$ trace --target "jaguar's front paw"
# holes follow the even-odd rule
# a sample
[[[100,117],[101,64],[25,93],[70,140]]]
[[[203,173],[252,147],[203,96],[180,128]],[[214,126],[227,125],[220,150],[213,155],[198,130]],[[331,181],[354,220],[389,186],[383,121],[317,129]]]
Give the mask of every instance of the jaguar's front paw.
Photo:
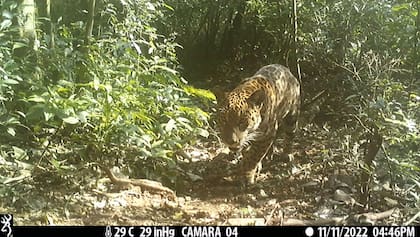
[[[247,186],[255,184],[256,179],[260,170],[260,168],[259,166],[249,171],[245,172],[243,176],[242,177],[242,183],[246,186]]]

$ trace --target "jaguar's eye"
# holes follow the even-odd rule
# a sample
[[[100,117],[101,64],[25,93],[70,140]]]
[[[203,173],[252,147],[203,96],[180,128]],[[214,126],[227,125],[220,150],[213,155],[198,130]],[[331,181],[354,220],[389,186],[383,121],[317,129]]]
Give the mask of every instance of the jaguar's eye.
[[[246,130],[248,126],[248,122],[246,121],[241,121],[238,126],[239,130],[244,131]]]

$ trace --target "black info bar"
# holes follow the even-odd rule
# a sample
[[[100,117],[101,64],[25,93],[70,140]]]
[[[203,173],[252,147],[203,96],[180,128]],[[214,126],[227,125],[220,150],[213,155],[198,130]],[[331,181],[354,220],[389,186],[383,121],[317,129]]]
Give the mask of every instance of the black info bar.
[[[420,230],[420,226],[14,226],[9,229],[6,228],[1,230],[0,236],[16,237],[41,236],[71,236],[80,237],[84,236],[97,237],[260,237],[258,236],[267,237],[290,236],[297,237],[301,236],[308,237],[417,237]]]

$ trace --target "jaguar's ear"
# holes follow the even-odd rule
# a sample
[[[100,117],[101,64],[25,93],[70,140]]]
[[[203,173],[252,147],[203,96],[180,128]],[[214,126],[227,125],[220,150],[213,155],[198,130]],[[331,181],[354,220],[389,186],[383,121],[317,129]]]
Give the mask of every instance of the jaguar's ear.
[[[223,91],[220,87],[217,87],[212,90],[212,91],[216,98],[218,104],[219,104],[226,99],[228,93]]]
[[[265,99],[266,95],[264,91],[265,90],[260,89],[256,91],[247,99],[247,102],[255,106],[262,106],[263,103]]]

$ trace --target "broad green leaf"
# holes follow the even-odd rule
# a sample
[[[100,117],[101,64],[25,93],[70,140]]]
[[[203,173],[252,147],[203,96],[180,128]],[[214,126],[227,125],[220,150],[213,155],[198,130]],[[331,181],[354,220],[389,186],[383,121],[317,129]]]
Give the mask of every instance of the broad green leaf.
[[[401,4],[398,4],[393,6],[392,9],[392,10],[397,12],[402,10],[409,9],[410,9],[410,3],[405,3]]]
[[[44,111],[44,117],[45,121],[48,121],[55,116],[54,114],[46,111]]]
[[[193,127],[191,125],[191,121],[189,119],[181,117],[179,117],[176,119],[178,123],[184,127],[184,129],[188,130],[189,131],[193,131]]]
[[[153,4],[150,2],[146,2],[147,9],[150,11],[155,11],[156,9],[154,5],[155,4]]]
[[[168,9],[172,11],[174,11],[174,8],[173,8],[167,4],[163,3],[163,6]]]
[[[53,158],[51,158],[50,160],[49,158],[50,163],[55,167],[53,168],[60,169],[60,165],[61,166],[60,162]]]
[[[148,150],[144,148],[139,148],[139,151],[143,153],[145,155],[143,156],[150,157],[152,156],[152,153]]]
[[[41,103],[45,103],[46,101],[43,97],[36,95],[35,95],[31,96],[31,97],[27,99],[27,101]]]
[[[0,30],[2,30],[6,29],[12,25],[12,23],[11,19],[7,19],[3,20],[0,24]]]
[[[18,120],[14,117],[10,117],[6,120],[5,124],[8,125],[16,125],[20,124],[19,120]]]
[[[6,178],[6,179],[2,181],[2,184],[16,183],[21,181],[33,175],[30,174],[32,173],[26,172],[21,172],[21,174],[19,176],[10,178]]]
[[[23,113],[25,112],[20,111],[16,111],[16,114],[20,115],[23,119],[24,118],[27,116]]]
[[[200,128],[198,130],[197,128],[198,134],[199,135],[203,137],[208,138],[209,134],[209,132],[207,130]]]
[[[70,116],[62,119],[63,121],[64,122],[70,124],[75,124],[79,123],[79,119],[76,117]]]
[[[25,158],[27,158],[27,154],[26,151],[18,147],[14,146],[13,145],[13,150],[14,158],[17,159],[21,160]]]
[[[87,122],[89,116],[89,113],[86,111],[82,111],[78,113],[78,120],[79,118],[80,122],[84,123],[88,123]]]
[[[109,93],[111,93],[113,88],[112,89],[112,85],[108,84],[106,84],[104,88],[105,88],[105,90]]]
[[[171,118],[168,122],[168,123],[165,124],[165,130],[166,132],[170,132],[174,129],[176,129],[176,121],[172,119]]]
[[[165,66],[157,65],[155,65],[151,67],[150,70],[154,70],[159,69],[166,71],[175,75],[179,74],[178,73],[177,71]]]
[[[132,44],[136,50],[139,55],[143,54],[142,53],[142,51],[139,45],[134,41],[132,41]]]
[[[184,86],[184,91],[188,93],[190,95],[192,95],[208,99],[213,100],[217,99],[216,98],[214,94],[208,90],[201,89],[190,86]]]
[[[113,99],[111,95],[107,94],[106,99],[107,97],[107,103],[112,103],[113,101]]]
[[[4,79],[6,80],[2,80],[0,81],[2,84],[6,84],[15,85],[20,83],[16,80],[12,79]]]
[[[167,159],[168,157],[169,159],[168,155],[173,151],[169,150],[161,149],[163,150],[159,150],[153,155],[155,156]]]
[[[163,140],[159,140],[154,142],[153,143],[151,147],[151,148],[155,148],[161,146],[162,145],[164,141]]]
[[[20,42],[15,42],[13,46],[13,50],[18,49],[23,47],[27,47],[27,44]]]
[[[5,19],[12,19],[13,17],[13,13],[7,10],[3,10],[2,15]]]
[[[93,88],[96,90],[98,90],[100,86],[100,82],[98,78],[96,76],[93,81]]]
[[[57,93],[66,93],[70,91],[70,89],[68,88],[63,87],[59,87],[58,89],[57,87],[57,91],[56,89]]]
[[[7,133],[14,137],[16,134],[16,132],[14,128],[9,127],[8,129],[7,127]]]

